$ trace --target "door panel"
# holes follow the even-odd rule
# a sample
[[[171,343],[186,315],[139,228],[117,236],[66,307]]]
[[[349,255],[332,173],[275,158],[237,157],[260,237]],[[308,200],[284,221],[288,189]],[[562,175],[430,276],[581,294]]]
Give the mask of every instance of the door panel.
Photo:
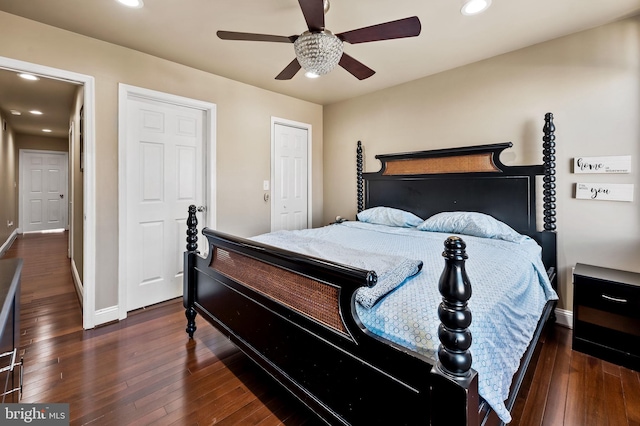
[[[30,200],[30,218],[29,225],[36,226],[42,224],[43,220],[43,203],[41,199]]]
[[[127,128],[127,256],[130,260],[126,265],[127,311],[165,301],[182,295],[182,255],[185,246],[188,205],[204,205],[204,111],[140,98],[130,98],[127,102],[128,123]]]
[[[275,162],[274,182],[275,186],[273,193],[274,197],[273,210],[272,231],[284,229],[289,230],[308,228],[308,206],[308,133],[306,129],[279,124],[275,124],[274,129],[275,135],[274,152]]]

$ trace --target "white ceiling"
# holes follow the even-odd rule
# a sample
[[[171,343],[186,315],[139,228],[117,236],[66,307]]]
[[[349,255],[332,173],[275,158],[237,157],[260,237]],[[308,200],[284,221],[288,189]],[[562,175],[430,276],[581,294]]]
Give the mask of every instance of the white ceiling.
[[[146,0],[142,9],[129,9],[112,0],[0,0],[0,10],[71,31],[140,51],[242,82],[320,104],[329,104],[396,85],[640,13],[640,0],[493,0],[492,6],[481,15],[470,17],[459,14],[461,0],[333,0],[325,21],[327,29],[337,33],[411,16],[418,16],[422,24],[422,33],[419,37],[350,45],[345,43],[345,52],[377,72],[373,77],[360,81],[340,67],[316,80],[307,79],[301,71],[291,80],[279,81],[274,78],[294,58],[293,45],[282,43],[219,40],[215,33],[222,30],[289,36],[301,34],[307,28],[297,0]]]

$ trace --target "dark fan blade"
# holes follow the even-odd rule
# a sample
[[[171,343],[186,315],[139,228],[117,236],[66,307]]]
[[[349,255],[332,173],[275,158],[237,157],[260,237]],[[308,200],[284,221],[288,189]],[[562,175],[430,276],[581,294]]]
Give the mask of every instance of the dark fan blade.
[[[301,66],[296,58],[277,76],[276,77],[277,80],[288,80],[294,77],[297,72],[301,69]]]
[[[324,7],[323,0],[299,0],[299,3],[306,21],[308,28],[311,32],[324,30],[325,26],[325,22]]]
[[[414,16],[409,18],[393,21],[372,26],[345,32],[336,35],[342,40],[351,44],[363,43],[384,40],[400,38],[411,37],[419,35],[421,31],[421,24],[418,17]]]
[[[217,35],[220,39],[227,40],[236,40],[255,41],[276,42],[289,43],[293,43],[299,36],[292,36],[288,37],[284,36],[270,35],[248,33],[225,31],[217,31]]]
[[[363,80],[370,77],[376,73],[374,71],[352,57],[343,52],[343,54],[339,62],[339,65],[360,80]]]

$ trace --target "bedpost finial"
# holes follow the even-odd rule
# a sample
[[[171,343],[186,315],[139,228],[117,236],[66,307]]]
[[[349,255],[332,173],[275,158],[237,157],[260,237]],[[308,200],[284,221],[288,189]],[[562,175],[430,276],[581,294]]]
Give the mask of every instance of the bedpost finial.
[[[551,131],[555,131],[555,126],[553,122],[553,117],[554,119],[553,113],[549,112],[545,114],[545,127],[549,127]]]
[[[442,301],[438,309],[438,313],[441,323],[438,330],[438,336],[441,343],[438,349],[438,366],[444,371],[458,377],[468,376],[471,372],[472,357],[469,349],[473,340],[469,328],[472,318],[471,312],[467,305],[472,293],[472,288],[465,270],[464,262],[468,257],[465,250],[466,245],[461,238],[453,236],[444,241],[445,249],[443,253],[445,260],[445,267],[439,281],[439,290],[442,296]]]
[[[441,255],[447,259],[458,260],[466,260],[468,257],[465,250],[466,248],[466,244],[460,237],[454,236],[449,236],[444,243],[445,249]]]
[[[197,228],[198,221],[196,215],[197,209],[195,205],[190,205],[188,210],[189,214],[186,222],[187,226],[186,236],[187,235],[186,242],[187,240],[186,250],[190,252],[194,252],[198,250],[197,241],[198,240],[197,233],[198,233]]]
[[[375,271],[368,271],[366,278],[367,286],[368,287],[372,287],[377,283],[378,279],[378,277]]]

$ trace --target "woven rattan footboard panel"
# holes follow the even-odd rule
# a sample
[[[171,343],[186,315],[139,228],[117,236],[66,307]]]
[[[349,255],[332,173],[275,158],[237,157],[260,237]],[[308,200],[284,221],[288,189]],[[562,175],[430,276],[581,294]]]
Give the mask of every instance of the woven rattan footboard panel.
[[[220,273],[246,286],[323,324],[328,326],[344,335],[348,335],[340,315],[337,288],[252,258],[220,248],[216,246],[210,267]]]

